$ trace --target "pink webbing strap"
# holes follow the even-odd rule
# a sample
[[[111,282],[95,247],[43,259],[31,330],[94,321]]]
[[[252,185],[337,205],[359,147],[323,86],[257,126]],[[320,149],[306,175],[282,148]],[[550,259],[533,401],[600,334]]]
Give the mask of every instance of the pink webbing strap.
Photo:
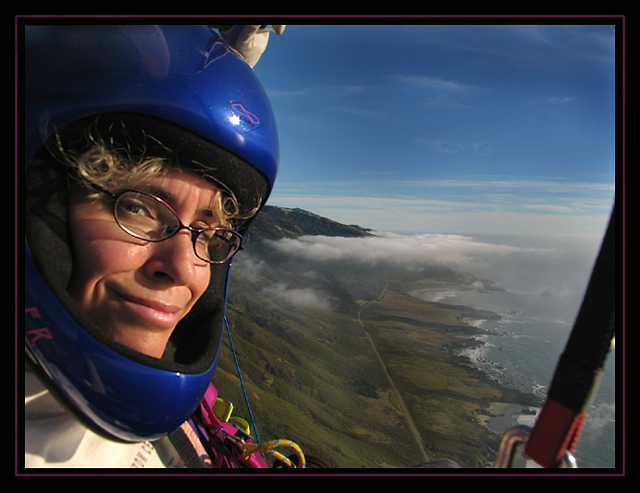
[[[213,459],[216,467],[234,467],[265,468],[269,467],[259,453],[253,453],[244,458],[238,456],[236,439],[242,432],[231,423],[223,421],[215,415],[212,408],[216,401],[218,392],[214,385],[210,384],[200,403],[201,423],[195,422],[196,428],[202,439],[211,449],[215,456]],[[244,434],[244,439],[248,444],[252,441]]]
[[[541,466],[547,468],[555,468],[562,460],[566,451],[573,452],[587,413],[576,413],[552,400],[547,399],[539,415],[536,425],[531,432],[525,446],[525,452]]]
[[[218,393],[217,389],[214,385],[210,383],[200,403],[201,407],[205,405],[211,410],[216,401]]]

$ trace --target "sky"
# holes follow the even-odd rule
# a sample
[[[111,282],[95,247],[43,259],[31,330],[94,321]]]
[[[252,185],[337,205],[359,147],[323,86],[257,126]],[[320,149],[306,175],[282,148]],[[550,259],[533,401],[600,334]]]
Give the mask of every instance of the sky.
[[[271,34],[268,47],[254,70],[268,93],[276,117],[280,136],[280,171],[269,205],[302,209],[348,224],[354,224],[380,231],[402,233],[573,235],[602,235],[614,200],[616,175],[615,64],[616,25],[606,25],[443,25],[421,17],[412,25],[318,25],[288,24],[282,36]]]

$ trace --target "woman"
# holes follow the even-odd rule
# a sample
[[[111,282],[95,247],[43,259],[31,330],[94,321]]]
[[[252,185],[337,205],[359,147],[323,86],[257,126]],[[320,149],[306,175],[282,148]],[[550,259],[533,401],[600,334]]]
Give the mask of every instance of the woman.
[[[221,341],[230,259],[242,248],[242,236],[273,188],[278,162],[277,134],[269,102],[247,63],[206,26],[40,26],[25,28],[25,321],[26,383],[25,466],[30,467],[180,465],[164,436],[181,427],[198,405],[213,376]],[[68,415],[54,405],[53,398],[70,411]]]
[[[69,224],[71,247],[74,257],[72,273],[67,289],[80,308],[99,328],[116,341],[149,356],[161,358],[171,335],[177,324],[190,310],[207,288],[210,276],[210,264],[223,264],[240,249],[242,238],[232,227],[242,225],[237,202],[232,192],[188,168],[181,168],[148,144],[136,145],[146,153],[138,156],[112,148],[94,136],[90,136],[88,149],[75,158],[69,158],[75,180],[71,188],[69,207]],[[128,136],[140,129],[144,122],[128,122],[129,118],[119,115],[114,123],[110,120],[99,122],[101,126],[110,125],[109,140],[116,143],[113,127],[132,128]]]

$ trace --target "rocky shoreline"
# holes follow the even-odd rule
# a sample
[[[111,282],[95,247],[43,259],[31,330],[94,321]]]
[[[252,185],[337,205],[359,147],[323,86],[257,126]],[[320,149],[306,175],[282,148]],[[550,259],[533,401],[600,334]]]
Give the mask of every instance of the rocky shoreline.
[[[497,382],[481,369],[475,366],[468,356],[461,354],[466,350],[482,347],[486,343],[474,337],[490,333],[470,323],[479,320],[500,320],[500,315],[494,312],[458,305],[453,305],[440,301],[447,298],[449,292],[468,289],[468,287],[456,286],[416,290],[406,293],[412,296],[448,308],[454,307],[460,310],[459,320],[467,325],[468,329],[463,330],[458,340],[447,345],[444,350],[456,358],[458,364],[472,370],[476,376],[489,384],[505,390],[505,395],[511,397],[500,402],[488,402],[484,408],[480,409],[475,417],[476,421],[500,437],[511,428],[521,425],[532,427],[542,404],[540,398],[532,394],[527,394]],[[515,457],[513,468],[524,468],[539,467],[532,461],[527,459],[520,451]]]

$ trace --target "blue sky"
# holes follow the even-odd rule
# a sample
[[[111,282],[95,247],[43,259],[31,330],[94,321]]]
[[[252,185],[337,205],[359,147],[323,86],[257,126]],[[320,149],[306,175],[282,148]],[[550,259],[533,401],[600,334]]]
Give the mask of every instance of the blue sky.
[[[409,233],[505,233],[602,235],[615,196],[615,27],[611,25],[288,25],[282,36],[271,35],[268,47],[255,69],[269,94],[279,125],[282,163],[270,204],[286,207],[299,207],[341,222],[387,231]]]

